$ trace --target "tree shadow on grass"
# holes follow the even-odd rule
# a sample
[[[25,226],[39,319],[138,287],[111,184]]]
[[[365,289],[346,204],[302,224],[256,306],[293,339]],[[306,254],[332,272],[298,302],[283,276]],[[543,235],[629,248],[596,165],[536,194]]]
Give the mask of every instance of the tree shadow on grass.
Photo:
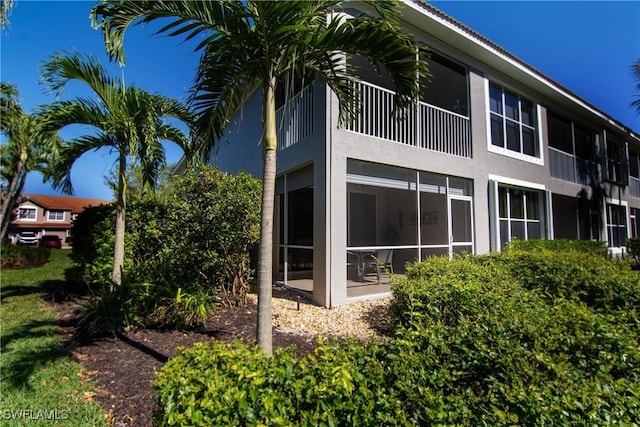
[[[65,328],[75,327],[77,311],[67,306],[68,315],[61,317],[59,307],[52,307],[56,313],[56,319],[48,320],[34,320],[12,328],[8,330],[5,323],[3,328],[0,345],[0,353],[2,357],[2,380],[4,389],[17,388],[23,388],[32,389],[29,380],[36,371],[60,359],[72,357],[69,343],[64,340]],[[48,304],[70,300],[87,293],[87,287],[63,280],[45,280],[36,285],[14,285],[2,286],[0,301],[4,304],[10,303],[10,299],[34,295],[39,296]],[[29,304],[23,310],[38,312],[41,308],[32,306],[33,302],[14,301],[18,304]]]
[[[59,326],[57,320],[33,321],[15,328],[12,332],[2,337],[0,351],[3,360],[2,373],[2,379],[5,388],[30,388],[29,379],[36,370],[62,358],[70,357],[70,350],[59,340]]]
[[[9,285],[7,286],[2,286],[0,289],[0,302],[4,302],[10,298],[25,296],[42,293],[42,289],[36,286],[22,285]]]

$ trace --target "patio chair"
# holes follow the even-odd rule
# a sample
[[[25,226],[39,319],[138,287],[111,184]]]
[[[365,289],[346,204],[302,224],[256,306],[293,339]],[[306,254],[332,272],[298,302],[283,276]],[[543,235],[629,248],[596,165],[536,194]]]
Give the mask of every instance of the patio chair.
[[[393,249],[382,249],[377,251],[369,257],[369,261],[364,264],[364,269],[370,268],[376,271],[378,284],[380,284],[381,279],[381,275],[385,270],[391,272],[389,273],[394,274],[393,269]]]

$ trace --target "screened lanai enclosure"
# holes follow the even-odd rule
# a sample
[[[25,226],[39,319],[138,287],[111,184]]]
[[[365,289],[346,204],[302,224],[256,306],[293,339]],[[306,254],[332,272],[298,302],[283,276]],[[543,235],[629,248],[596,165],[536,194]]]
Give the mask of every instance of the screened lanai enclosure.
[[[346,225],[346,250],[345,259],[347,298],[353,298],[390,292],[390,276],[405,274],[405,263],[433,256],[452,256],[457,253],[474,253],[472,180],[350,159],[347,164],[346,201],[347,212]],[[314,276],[314,216],[326,213],[314,211],[313,167],[309,166],[291,173],[284,174],[277,182],[274,229],[274,270],[277,282],[303,292],[312,293]]]
[[[373,293],[389,292],[390,274],[404,274],[406,263],[432,256],[451,256],[456,253],[473,253],[473,221],[472,216],[473,204],[471,180],[349,159],[347,166],[347,246],[346,259],[348,296],[356,296]]]

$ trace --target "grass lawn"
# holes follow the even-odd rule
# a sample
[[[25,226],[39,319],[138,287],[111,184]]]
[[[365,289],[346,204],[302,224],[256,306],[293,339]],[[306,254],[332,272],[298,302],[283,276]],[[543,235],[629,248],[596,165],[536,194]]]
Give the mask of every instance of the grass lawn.
[[[55,312],[46,302],[47,290],[64,284],[64,270],[72,265],[68,250],[52,250],[52,261],[41,267],[24,270],[7,270],[0,273],[0,337],[1,341],[0,358],[0,426],[40,426],[51,425],[78,426],[107,426],[106,418],[97,403],[90,401],[93,391],[92,385],[84,380],[81,367],[72,357],[69,350],[62,343]]]

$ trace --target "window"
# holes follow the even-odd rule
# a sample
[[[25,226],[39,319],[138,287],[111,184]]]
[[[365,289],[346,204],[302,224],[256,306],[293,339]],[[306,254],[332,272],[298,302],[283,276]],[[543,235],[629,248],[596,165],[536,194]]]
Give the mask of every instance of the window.
[[[640,198],[640,154],[630,151],[629,154],[629,194],[634,197]]]
[[[638,153],[630,152],[629,155],[629,168],[630,176],[636,178],[636,179],[640,179],[640,156]]]
[[[626,163],[625,147],[623,143],[607,138],[606,141],[606,155],[607,153],[605,172],[606,175],[605,180],[613,183],[622,184],[628,184],[628,179],[627,172],[625,167]]]
[[[612,204],[608,203],[607,206],[607,225],[606,223],[608,245],[611,247],[621,247],[625,246],[627,237],[626,220],[626,206],[617,204]]]
[[[537,239],[543,238],[542,221],[542,193],[538,191],[527,190],[511,187],[500,186],[498,190],[499,206],[499,215],[500,241],[503,246],[514,238],[522,240]]]
[[[468,117],[469,113],[468,104],[467,73],[465,68],[433,52],[429,58],[422,58],[428,65],[431,78],[429,82],[422,80],[420,86],[424,88],[421,97],[421,101]]]
[[[64,219],[64,211],[58,210],[49,210],[48,213],[47,217],[49,221],[63,221]]]
[[[573,155],[574,153],[574,148],[572,126],[571,122],[556,114],[550,111],[547,116],[548,130],[549,146],[565,153]]]
[[[540,157],[536,135],[534,103],[492,83],[489,87],[491,144],[496,147],[533,157]]]
[[[23,207],[19,208],[18,216],[19,220],[35,221],[36,219],[36,208],[26,208]]]
[[[384,66],[380,65],[380,69],[376,69],[366,58],[358,55],[347,55],[346,61],[349,74],[353,75],[358,79],[392,91],[395,91],[395,85],[391,76]]]
[[[597,164],[594,160],[595,146],[594,132],[549,110],[547,116],[549,148],[549,159],[551,175],[554,178],[586,185],[598,176]]]

